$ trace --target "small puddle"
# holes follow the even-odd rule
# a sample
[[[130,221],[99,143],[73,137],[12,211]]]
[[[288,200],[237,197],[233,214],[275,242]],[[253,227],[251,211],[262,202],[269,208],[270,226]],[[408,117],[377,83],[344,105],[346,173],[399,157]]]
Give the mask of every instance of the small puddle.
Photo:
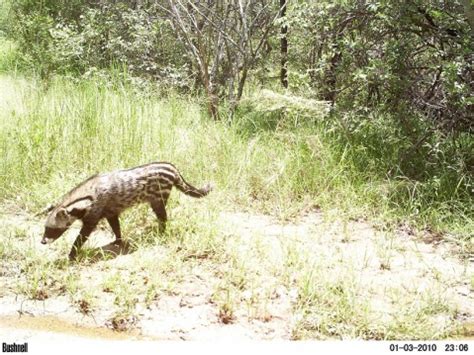
[[[150,337],[147,337],[140,335],[138,330],[134,330],[123,332],[119,332],[106,328],[80,326],[52,316],[21,316],[11,315],[9,316],[0,316],[0,327],[21,330],[31,330],[41,332],[49,332],[76,336],[80,337],[101,339],[110,340],[157,340]]]
[[[470,322],[472,323],[464,323],[462,326],[461,333],[459,337],[461,339],[474,340],[474,322]]]

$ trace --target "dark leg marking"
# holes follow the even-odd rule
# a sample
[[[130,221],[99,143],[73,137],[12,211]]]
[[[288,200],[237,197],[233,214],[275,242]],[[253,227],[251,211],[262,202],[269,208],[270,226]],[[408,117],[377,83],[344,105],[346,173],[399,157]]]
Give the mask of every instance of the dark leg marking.
[[[113,233],[115,234],[116,238],[115,242],[117,243],[121,242],[121,232],[119,220],[118,215],[114,215],[116,216],[108,217],[107,216],[107,220],[112,229]]]
[[[168,197],[168,195],[166,195],[153,200],[150,202],[151,206],[157,217],[159,221],[160,225],[160,232],[162,233],[164,232],[166,228],[167,216],[166,209],[165,209]]]
[[[74,261],[76,257],[78,252],[82,246],[87,240],[89,236],[96,227],[99,220],[89,221],[84,220],[83,222],[83,226],[80,231],[79,235],[76,239],[69,254],[69,259]]]

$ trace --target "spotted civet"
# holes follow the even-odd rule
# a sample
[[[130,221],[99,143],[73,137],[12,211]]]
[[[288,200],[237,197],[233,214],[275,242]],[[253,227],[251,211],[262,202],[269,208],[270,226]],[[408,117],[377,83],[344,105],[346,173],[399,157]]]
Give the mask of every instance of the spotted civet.
[[[165,207],[173,185],[187,195],[198,198],[206,196],[211,190],[211,185],[207,185],[201,189],[196,188],[187,183],[174,165],[164,162],[156,162],[126,170],[121,170],[92,176],[80,184],[64,196],[59,204],[51,208],[45,224],[44,236],[41,242],[45,244],[52,242],[61,236],[75,220],[80,219],[84,223],[68,257],[74,259],[78,251],[102,218],[106,218],[116,237],[116,242],[120,242],[121,238],[119,219],[120,212],[137,203],[146,202],[150,204],[160,223],[160,230],[164,231],[167,218]]]

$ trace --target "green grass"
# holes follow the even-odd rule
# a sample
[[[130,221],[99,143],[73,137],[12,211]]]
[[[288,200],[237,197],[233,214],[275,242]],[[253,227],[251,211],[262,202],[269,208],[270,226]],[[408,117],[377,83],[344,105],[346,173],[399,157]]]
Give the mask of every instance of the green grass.
[[[469,238],[474,230],[472,194],[472,177],[460,158],[472,145],[472,137],[457,141],[464,150],[450,151],[451,146],[444,147],[446,157],[422,176],[411,178],[395,174],[389,179],[387,173],[397,167],[396,158],[405,143],[387,118],[375,118],[371,127],[364,126],[345,132],[337,129],[338,118],[324,118],[317,122],[309,120],[299,111],[263,113],[259,115],[252,111],[251,98],[243,107],[232,123],[211,122],[204,114],[197,98],[172,93],[162,94],[151,90],[139,92],[132,85],[120,81],[110,82],[103,79],[75,80],[58,77],[47,83],[3,75],[0,80],[4,108],[0,113],[0,152],[3,157],[0,168],[0,198],[6,200],[16,198],[16,203],[34,211],[51,202],[91,174],[161,160],[175,162],[188,180],[198,185],[211,180],[216,186],[215,197],[222,205],[262,211],[285,218],[297,215],[304,209],[319,205],[325,211],[337,209],[347,217],[367,217],[384,221],[404,222]],[[268,127],[261,124],[276,121]]]
[[[312,255],[292,239],[282,241],[283,259],[277,262],[264,236],[253,236],[248,244],[224,233],[217,221],[221,211],[236,210],[267,213],[287,220],[315,207],[321,208],[329,225],[335,219],[343,224],[341,234],[344,243],[351,243],[351,233],[347,226],[351,219],[363,217],[391,234],[399,223],[446,233],[453,239],[464,242],[467,253],[472,249],[473,214],[472,181],[464,155],[474,143],[471,136],[460,137],[456,147],[441,138],[435,155],[433,146],[422,147],[407,163],[398,158],[410,143],[389,118],[373,115],[370,124],[360,125],[346,117],[321,115],[306,109],[273,110],[260,93],[244,102],[232,121],[213,122],[204,114],[201,98],[170,92],[162,93],[150,87],[139,90],[128,81],[100,77],[88,79],[57,77],[48,82],[16,76],[14,45],[3,43],[5,55],[0,60],[0,87],[0,199],[6,219],[22,210],[31,216],[92,174],[157,161],[172,161],[188,181],[199,186],[210,180],[216,188],[208,198],[190,203],[181,194],[173,193],[168,209],[170,219],[166,234],[159,235],[152,211],[145,206],[126,211],[121,218],[124,236],[134,250],[121,270],[96,261],[91,249],[83,249],[79,263],[71,264],[65,259],[71,243],[63,238],[52,246],[53,254],[47,256],[31,241],[39,238],[39,230],[23,222],[1,225],[0,252],[2,268],[15,279],[14,292],[32,299],[52,298],[66,294],[79,312],[89,315],[102,307],[113,309],[109,319],[115,329],[122,330],[134,326],[139,317],[138,305],[152,306],[162,294],[170,294],[196,266],[203,266],[213,278],[211,301],[218,309],[218,319],[224,324],[238,321],[244,307],[248,318],[266,322],[272,319],[268,304],[278,288],[283,287],[295,296],[290,309],[298,317],[291,330],[293,339],[359,338],[370,339],[424,339],[443,338],[452,334],[457,312],[433,289],[433,296],[397,290],[392,296],[393,309],[401,312],[387,320],[371,308],[363,284],[350,261],[344,260],[338,248],[318,251]],[[388,273],[397,244],[381,237],[377,252]],[[445,315],[448,327],[441,330],[435,320],[438,315]],[[113,294],[108,307],[102,306],[104,294]],[[290,107],[294,101],[289,95],[287,103]],[[69,231],[68,238],[78,231]]]
[[[14,42],[5,40],[0,40],[0,53],[2,53],[0,60],[0,73],[8,72],[9,73],[16,72],[18,69],[18,65],[20,56],[17,50],[16,46]]]

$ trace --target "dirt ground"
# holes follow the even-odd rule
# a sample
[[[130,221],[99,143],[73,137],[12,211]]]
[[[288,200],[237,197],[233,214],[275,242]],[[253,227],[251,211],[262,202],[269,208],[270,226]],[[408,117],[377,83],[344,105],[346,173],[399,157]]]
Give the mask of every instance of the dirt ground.
[[[216,290],[225,290],[225,275],[233,272],[234,263],[217,265],[200,255],[190,256],[191,262],[182,265],[178,277],[166,285],[168,292],[162,292],[157,299],[146,305],[141,299],[136,303],[134,317],[110,324],[115,310],[112,293],[101,292],[91,312],[82,312],[67,294],[52,293],[41,299],[32,299],[18,290],[18,280],[22,271],[2,262],[0,274],[0,334],[13,341],[78,338],[177,340],[279,340],[294,339],[294,327],[303,317],[296,306],[301,290],[290,286],[291,282],[281,282],[281,272],[288,261],[289,249],[306,254],[306,260],[314,260],[326,269],[328,277],[346,273],[357,279],[359,295],[369,301],[373,316],[382,319],[396,316],[400,304],[389,297],[395,290],[408,300],[417,297],[425,291],[437,290],[448,306],[456,309],[457,321],[465,326],[464,337],[472,337],[474,318],[474,295],[472,291],[473,263],[472,256],[462,254],[457,244],[433,237],[429,233],[414,235],[409,231],[400,230],[390,233],[381,232],[363,220],[342,223],[336,219],[325,218],[320,212],[314,211],[291,222],[283,223],[270,216],[238,212],[220,213],[217,222],[219,233],[226,245],[253,266],[249,270],[259,275],[252,287],[242,289],[232,301],[232,314],[227,321],[216,298]],[[81,281],[93,289],[101,285],[112,270],[117,270],[124,278],[131,273],[130,266],[138,254],[133,252],[81,266]],[[38,219],[27,216],[3,214],[0,218],[1,225],[7,229],[20,224],[28,231],[18,242],[51,259],[60,257],[59,253],[39,243],[42,227]],[[109,230],[99,230],[93,234],[90,245],[99,246],[107,245],[113,240]],[[146,250],[140,250],[139,259],[170,257],[161,245]],[[133,277],[149,278],[149,270],[143,269]],[[257,250],[265,250],[264,257],[252,259]],[[439,322],[444,322],[443,316],[439,314]]]

